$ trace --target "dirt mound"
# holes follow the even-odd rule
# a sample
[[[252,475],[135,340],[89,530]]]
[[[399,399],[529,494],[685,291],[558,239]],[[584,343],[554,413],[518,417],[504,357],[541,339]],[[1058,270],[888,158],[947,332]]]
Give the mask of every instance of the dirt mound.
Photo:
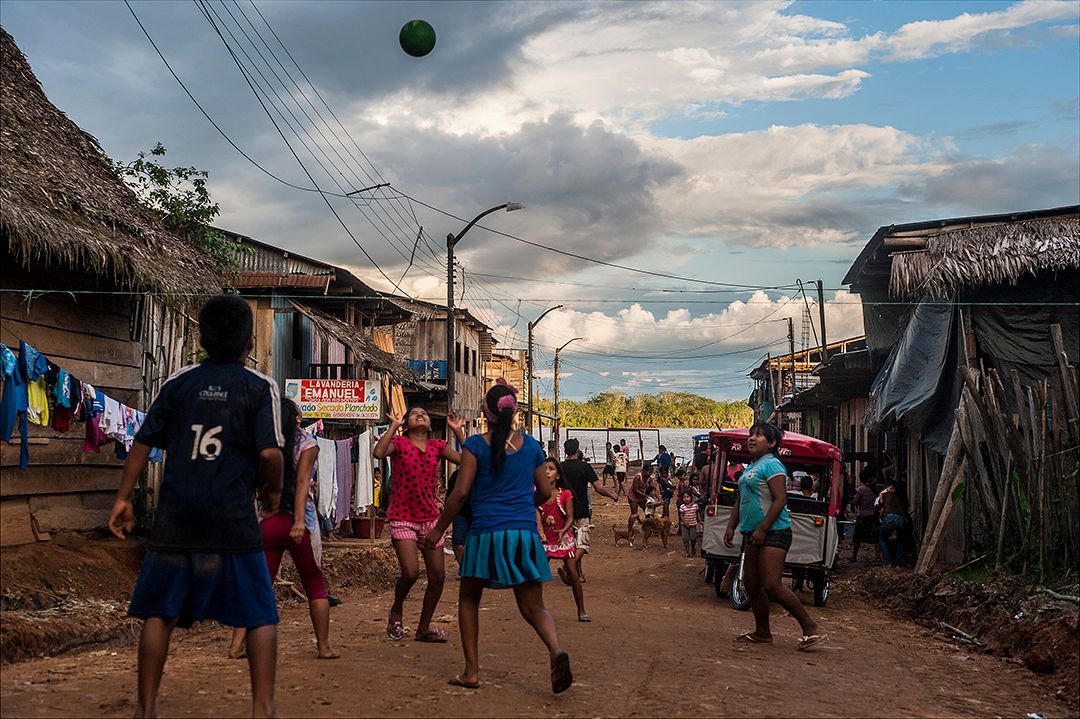
[[[145,544],[137,540],[119,541],[108,539],[93,541],[77,535],[61,540],[64,545],[54,542],[6,548],[0,556],[0,662],[5,664],[43,656],[53,656],[84,647],[103,644],[120,646],[134,643],[141,623],[126,616],[127,605],[145,552]],[[383,590],[393,585],[397,575],[397,562],[392,548],[379,545],[339,546],[324,549],[324,569],[330,590],[356,589]],[[281,576],[299,589],[301,585],[291,560],[283,562]],[[275,587],[281,601],[301,601],[287,585],[279,583]]]
[[[1046,675],[1057,684],[1059,697],[1075,704],[1080,700],[1080,607],[1070,602],[1053,599],[1012,578],[1000,577],[977,583],[946,575],[920,576],[877,567],[850,579],[851,585],[878,605],[891,609],[919,623],[957,636],[975,649],[1017,661],[1037,673]],[[968,635],[970,640],[945,627],[943,623]]]
[[[324,547],[323,556],[323,568],[328,590],[333,594],[335,590],[360,588],[372,591],[379,591],[392,587],[398,575],[398,565],[393,549],[384,545],[362,545],[348,546],[352,543],[343,542]],[[298,589],[301,585],[294,566],[289,560],[283,563],[280,577],[294,584]],[[284,596],[279,588],[279,597]],[[287,590],[289,596],[296,596]]]

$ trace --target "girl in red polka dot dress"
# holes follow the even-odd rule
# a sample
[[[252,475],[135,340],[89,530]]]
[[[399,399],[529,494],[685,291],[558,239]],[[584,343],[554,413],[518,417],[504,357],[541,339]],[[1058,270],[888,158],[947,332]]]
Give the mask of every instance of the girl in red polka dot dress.
[[[442,643],[446,641],[445,631],[429,626],[443,589],[445,574],[442,542],[430,550],[421,547],[424,538],[434,526],[440,514],[438,499],[438,466],[441,459],[460,465],[460,454],[444,441],[432,437],[430,417],[424,408],[412,408],[403,419],[389,414],[390,427],[381,437],[372,454],[378,459],[391,458],[391,477],[389,503],[387,514],[392,542],[397,555],[401,572],[395,586],[395,598],[389,614],[387,633],[393,640],[401,640],[406,632],[403,622],[404,602],[419,576],[418,549],[423,556],[427,577],[427,584],[420,617],[414,637],[416,641]],[[446,421],[460,443],[464,443],[463,421],[452,413]]]

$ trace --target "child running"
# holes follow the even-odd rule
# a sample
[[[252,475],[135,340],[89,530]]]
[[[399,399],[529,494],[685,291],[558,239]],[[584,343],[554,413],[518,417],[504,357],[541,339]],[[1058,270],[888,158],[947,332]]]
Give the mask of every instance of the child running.
[[[151,448],[164,448],[168,454],[150,544],[131,599],[128,615],[144,619],[138,653],[137,717],[157,716],[157,698],[172,631],[177,625],[188,629],[196,621],[210,620],[247,629],[246,646],[252,689],[252,715],[275,716],[274,693],[278,614],[252,497],[256,486],[261,484],[265,503],[276,513],[282,489],[282,427],[278,389],[273,379],[244,366],[243,360],[253,348],[252,315],[248,302],[237,296],[223,295],[210,298],[199,312],[200,343],[208,357],[203,363],[180,369],[165,382],[149,410],[123,467],[122,480],[109,520],[109,529],[121,540],[132,527],[131,493],[146,466]]]
[[[517,411],[516,391],[500,377],[486,394],[482,407],[490,428],[488,432],[470,437],[465,443],[458,480],[438,521],[426,537],[425,548],[432,551],[442,540],[442,535],[469,498],[473,516],[460,570],[459,622],[465,665],[464,671],[449,681],[451,685],[474,689],[480,687],[478,648],[480,602],[485,588],[512,588],[519,611],[545,644],[549,653],[552,692],[560,693],[568,689],[573,681],[569,657],[560,645],[555,621],[543,604],[543,582],[551,579],[546,555],[536,527],[536,507],[548,501],[552,490],[543,467],[544,454],[537,440],[512,428]]]
[[[583,588],[576,561],[577,545],[574,527],[574,500],[573,493],[566,485],[560,463],[549,457],[543,465],[546,476],[551,488],[551,497],[538,508],[537,519],[539,532],[543,538],[544,548],[549,559],[563,559],[563,570],[570,583],[577,608],[578,620],[583,623],[592,621],[584,608]]]
[[[444,441],[432,437],[430,416],[423,408],[415,407],[409,411],[404,419],[390,415],[390,425],[373,450],[374,457],[380,460],[391,456],[391,485],[387,514],[392,542],[399,562],[400,575],[395,585],[395,599],[388,615],[387,636],[396,641],[403,639],[407,631],[403,624],[404,602],[419,576],[418,548],[439,517],[438,488],[438,467],[440,459],[460,464],[460,454]],[[427,585],[414,641],[441,643],[447,642],[444,629],[431,627],[430,623],[442,593],[445,577],[444,558],[441,539],[436,547],[421,549],[427,576]],[[446,421],[460,443],[464,441],[463,420],[452,413]],[[399,435],[396,431],[402,427],[405,431]]]
[[[698,506],[689,491],[684,491],[680,497],[678,509],[680,530],[684,546],[685,556],[690,557],[696,554],[697,548],[699,520],[698,513]]]
[[[281,398],[283,431],[285,438],[284,454],[287,458],[280,504],[277,513],[266,517],[259,523],[268,569],[272,579],[277,576],[284,553],[288,551],[296,568],[309,603],[309,612],[316,639],[317,656],[321,659],[335,659],[340,655],[331,648],[329,640],[330,605],[323,575],[312,548],[311,533],[305,524],[305,509],[319,450],[315,437],[300,430],[301,415],[298,407],[291,399]],[[237,627],[234,631],[229,658],[242,658],[245,630]]]

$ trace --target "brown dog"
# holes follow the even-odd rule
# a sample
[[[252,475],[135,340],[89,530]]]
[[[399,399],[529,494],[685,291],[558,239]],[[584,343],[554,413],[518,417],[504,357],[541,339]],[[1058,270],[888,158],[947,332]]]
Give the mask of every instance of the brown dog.
[[[615,546],[618,546],[620,540],[627,541],[630,547],[634,548],[634,537],[636,534],[636,528],[629,531],[622,529],[617,525],[613,525],[613,529],[615,540]]]
[[[670,518],[658,518],[654,516],[647,516],[643,519],[638,519],[642,527],[643,541],[643,548],[647,550],[649,537],[655,535],[659,536],[665,549],[668,547],[668,538],[672,524]]]

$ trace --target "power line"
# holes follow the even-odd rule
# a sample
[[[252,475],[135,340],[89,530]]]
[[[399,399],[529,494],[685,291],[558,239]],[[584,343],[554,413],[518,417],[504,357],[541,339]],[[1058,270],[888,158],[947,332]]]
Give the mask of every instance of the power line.
[[[414,299],[387,275],[354,235],[340,216],[296,152],[266,106],[255,87],[253,82],[217,26],[207,12],[206,17],[217,34],[224,44],[259,103],[293,156],[301,167],[308,179],[319,192],[320,196],[337,221],[364,255],[387,281],[399,292],[411,299]]]

